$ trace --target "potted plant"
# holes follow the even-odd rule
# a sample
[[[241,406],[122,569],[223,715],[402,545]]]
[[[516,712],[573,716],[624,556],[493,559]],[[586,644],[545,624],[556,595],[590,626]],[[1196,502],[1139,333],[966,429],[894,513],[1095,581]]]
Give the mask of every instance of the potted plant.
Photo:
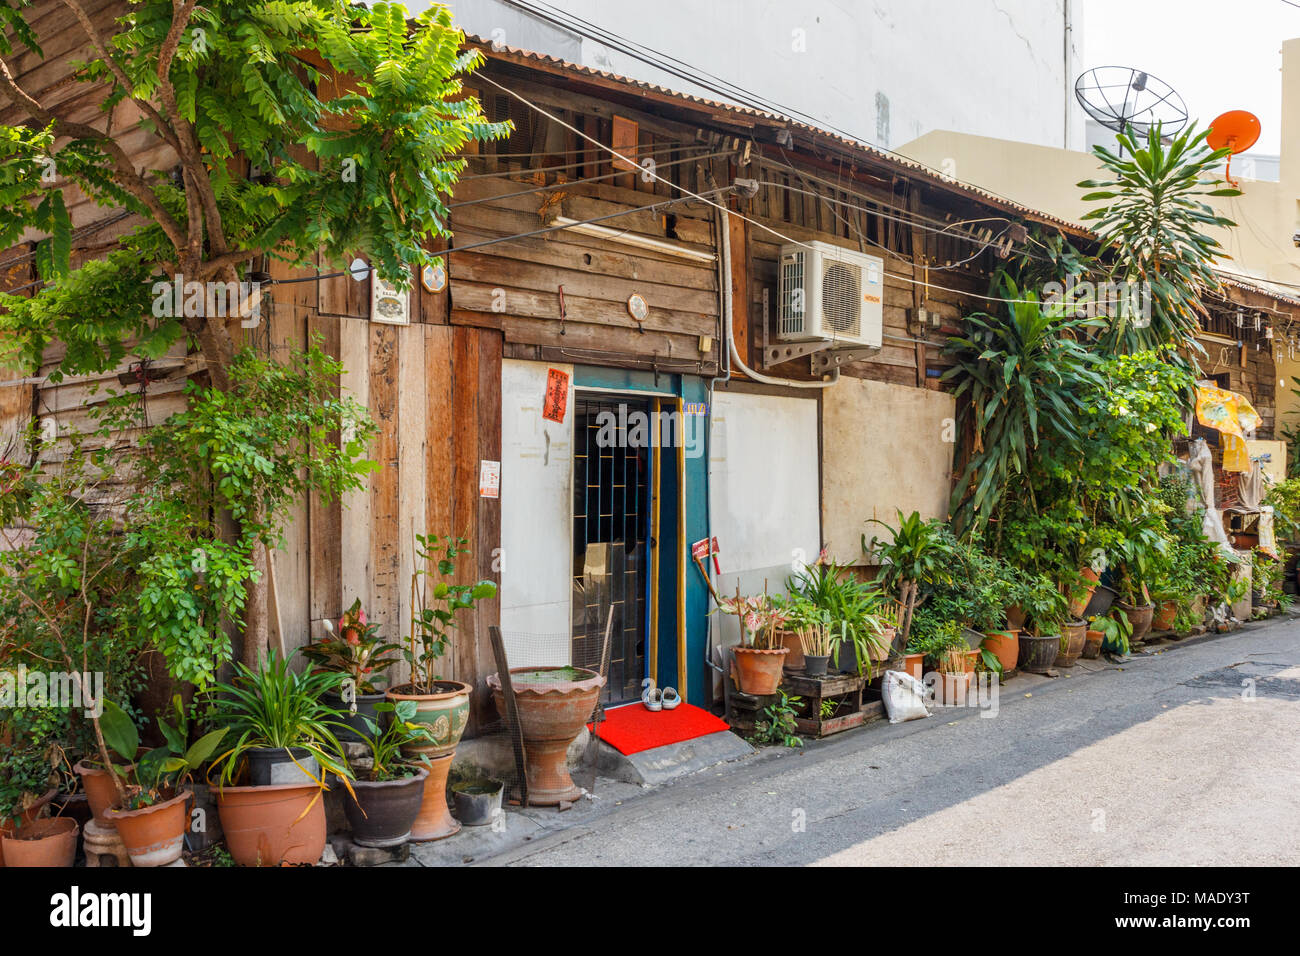
[[[411,577],[411,608],[410,633],[402,653],[410,669],[410,681],[387,690],[387,696],[392,702],[411,701],[417,706],[413,721],[428,724],[432,732],[426,737],[402,745],[406,754],[436,758],[453,755],[468,721],[472,687],[466,683],[442,678],[439,672],[441,660],[449,645],[459,612],[472,609],[477,601],[495,597],[497,587],[486,579],[473,584],[452,584],[457,559],[469,554],[467,538],[418,534],[415,538],[415,570]],[[436,583],[429,587],[435,576],[428,566],[436,567]]]
[[[409,839],[419,841],[440,839],[456,833],[460,826],[451,818],[446,801],[446,783],[454,753],[468,723],[472,688],[468,683],[442,678],[438,666],[450,643],[459,612],[471,610],[477,601],[492,598],[498,589],[491,581],[482,580],[473,584],[453,584],[457,559],[469,554],[467,538],[432,535],[415,536],[416,565],[411,578],[411,609],[410,632],[402,654],[410,669],[410,682],[388,689],[387,698],[395,703],[409,701],[417,706],[412,721],[426,724],[431,732],[427,736],[401,745],[406,756],[427,758],[424,800]]]
[[[378,714],[392,714],[386,730],[381,730],[375,720],[367,719],[367,732],[361,736],[370,756],[363,767],[361,760],[351,763],[355,778],[351,785],[355,799],[344,801],[344,809],[356,844],[369,847],[392,847],[406,842],[422,805],[425,781],[428,775],[427,766],[401,760],[401,747],[432,737],[432,731],[428,724],[414,722],[417,704],[409,699],[395,703],[383,701],[376,705]]]
[[[71,868],[75,860],[79,830],[78,824],[70,818],[55,817],[36,819],[24,822],[15,829],[4,831],[0,836],[0,846],[9,867],[52,867]]]
[[[954,703],[960,698],[963,702],[969,685],[968,653],[969,647],[957,621],[939,619],[928,607],[916,615],[913,622],[913,630],[907,649],[910,653],[922,656],[926,672],[935,674],[935,696],[941,703]]]
[[[369,624],[359,598],[339,619],[337,632],[327,619],[323,623],[329,637],[302,647],[301,651],[318,669],[347,675],[339,690],[325,690],[322,700],[330,707],[342,712],[342,725],[336,735],[340,742],[362,742],[369,722],[373,721],[377,712],[376,705],[385,700],[385,691],[378,686],[384,674],[396,659],[387,655],[399,650],[398,645],[384,642],[378,637],[379,625]]]
[[[1127,616],[1117,613],[1109,616],[1100,617],[1093,619],[1094,630],[1101,633],[1101,650],[1122,658],[1127,656],[1130,651],[1130,637],[1132,633],[1132,627]]]
[[[714,593],[717,611],[736,616],[740,627],[742,639],[740,644],[732,648],[732,676],[740,692],[757,696],[765,696],[775,693],[782,677],[784,659],[788,651],[777,635],[787,621],[786,612],[767,595],[741,596],[738,588],[735,597],[725,597]]]
[[[189,824],[189,805],[193,795],[186,785],[194,771],[210,759],[225,737],[225,729],[213,730],[187,747],[187,731],[158,720],[166,745],[146,752],[129,770],[113,768],[125,798],[107,811],[107,818],[116,828],[135,867],[166,866],[180,858],[185,834]],[[124,761],[141,749],[138,731],[129,715],[112,701],[105,701],[99,724],[105,743]]]
[[[785,606],[788,625],[793,628],[798,637],[803,658],[803,672],[808,676],[825,676],[829,662],[844,637],[846,626],[842,621],[839,634],[832,634],[832,619],[829,610],[820,607],[801,595],[797,595]]]
[[[327,840],[322,767],[350,786],[350,772],[335,733],[342,726],[339,713],[323,703],[323,692],[339,688],[346,675],[326,672],[299,674],[289,668],[289,660],[272,653],[257,671],[236,664],[233,682],[216,685],[208,695],[217,721],[228,728],[224,752],[213,762],[213,772],[218,772],[217,807],[229,850],[238,865],[261,866],[317,863]]]
[[[921,589],[952,580],[952,570],[957,551],[956,539],[945,523],[937,519],[923,520],[918,511],[906,516],[897,510],[898,526],[894,527],[880,519],[872,518],[867,523],[879,524],[889,532],[889,540],[885,541],[873,536],[869,541],[863,533],[861,543],[864,554],[881,566],[881,580],[885,587],[897,593],[901,606],[899,639],[905,647],[910,632],[912,617],[922,597]]]
[[[896,631],[896,612],[892,612],[881,590],[873,584],[859,579],[850,569],[842,568],[822,554],[816,563],[807,566],[786,582],[791,593],[802,596],[829,614],[830,635],[837,639],[832,655],[835,664],[840,671],[862,674],[870,668],[872,662],[885,660],[890,656]]]
[[[53,748],[45,748],[33,743],[11,741],[4,758],[0,763],[0,841],[17,828],[35,821],[57,794],[54,769],[59,757],[51,753]],[[2,842],[0,842],[0,868],[6,865]]]
[[[1020,634],[1017,667],[1031,672],[1042,673],[1049,671],[1055,663],[1059,653],[1061,632],[1069,603],[1052,578],[1041,574],[1028,574],[1020,593],[1021,605],[1024,609],[1029,630]]]

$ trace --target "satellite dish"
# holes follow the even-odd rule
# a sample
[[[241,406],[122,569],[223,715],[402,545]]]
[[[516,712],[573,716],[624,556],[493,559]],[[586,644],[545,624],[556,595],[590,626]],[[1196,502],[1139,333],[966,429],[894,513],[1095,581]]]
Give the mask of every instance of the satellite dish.
[[[1158,78],[1135,68],[1119,66],[1103,66],[1086,71],[1077,78],[1075,85],[1076,98],[1087,114],[1106,128],[1119,132],[1129,129],[1137,136],[1144,137],[1154,126],[1160,126],[1162,134],[1175,134],[1187,124],[1188,115],[1184,100],[1171,86]]]
[[[1224,179],[1234,188],[1239,185],[1230,178],[1231,156],[1244,152],[1252,147],[1258,140],[1261,133],[1261,125],[1259,119],[1252,113],[1242,110],[1234,110],[1223,113],[1211,122],[1206,142],[1215,151],[1226,148],[1230,150]]]

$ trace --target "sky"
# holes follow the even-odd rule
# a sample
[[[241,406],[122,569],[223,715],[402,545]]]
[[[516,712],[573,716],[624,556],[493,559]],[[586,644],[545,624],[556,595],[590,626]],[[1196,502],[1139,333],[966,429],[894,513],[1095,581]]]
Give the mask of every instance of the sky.
[[[1086,68],[1104,65],[1134,66],[1167,82],[1184,98],[1190,116],[1203,128],[1217,115],[1231,109],[1246,109],[1260,118],[1261,138],[1251,153],[1276,156],[1280,151],[1281,91],[1281,45],[1284,40],[1300,36],[1300,6],[1278,0],[1084,0],[1082,65]]]

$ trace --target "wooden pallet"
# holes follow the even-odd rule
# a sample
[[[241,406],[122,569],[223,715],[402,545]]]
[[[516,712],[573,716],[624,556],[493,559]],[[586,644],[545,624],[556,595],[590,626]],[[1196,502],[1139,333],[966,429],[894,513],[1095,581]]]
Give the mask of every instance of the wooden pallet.
[[[863,707],[863,690],[866,679],[854,674],[837,673],[819,677],[810,677],[806,675],[788,675],[782,683],[782,689],[792,696],[801,698],[800,708],[802,715],[796,717],[795,724],[800,734],[820,738],[860,726],[867,720]],[[836,710],[824,719],[821,715],[823,701],[834,703]]]

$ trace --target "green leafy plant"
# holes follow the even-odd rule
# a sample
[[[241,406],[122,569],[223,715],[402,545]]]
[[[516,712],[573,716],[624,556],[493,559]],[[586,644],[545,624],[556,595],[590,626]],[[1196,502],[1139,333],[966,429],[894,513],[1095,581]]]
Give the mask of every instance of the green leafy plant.
[[[880,519],[868,519],[867,524],[879,524],[889,532],[889,540],[862,535],[862,548],[865,555],[881,565],[880,579],[885,587],[898,594],[902,610],[900,625],[902,638],[905,642],[910,632],[912,616],[922,595],[922,589],[951,581],[953,576],[953,562],[956,552],[956,539],[945,523],[938,519],[923,520],[918,511],[905,516],[900,509],[897,513],[898,524],[895,528]]]
[[[1223,250],[1219,242],[1204,231],[1206,227],[1231,227],[1236,223],[1217,214],[1202,198],[1239,196],[1240,190],[1223,186],[1213,174],[1216,166],[1230,151],[1210,149],[1205,142],[1209,130],[1197,130],[1195,123],[1168,138],[1157,122],[1142,140],[1130,128],[1116,135],[1122,156],[1098,144],[1093,150],[1106,168],[1109,179],[1083,181],[1079,186],[1090,191],[1081,198],[1105,203],[1081,217],[1092,225],[1108,252],[1109,280],[1147,283],[1152,302],[1150,324],[1122,319],[1109,326],[1101,340],[1108,352],[1148,350],[1171,343],[1201,353],[1195,337],[1199,330],[1198,317],[1206,314],[1201,302],[1204,293],[1220,289],[1220,281],[1212,266]]]
[[[384,642],[378,635],[379,626],[368,622],[359,597],[340,619],[336,633],[333,625],[327,620],[322,623],[330,637],[301,647],[301,653],[320,669],[346,674],[355,692],[361,694],[376,694],[380,686],[375,682],[397,660],[389,655],[401,649],[399,645]]]
[[[860,674],[870,659],[887,655],[890,645],[888,627],[882,615],[884,596],[878,587],[860,579],[849,569],[843,568],[823,555],[816,562],[806,565],[786,581],[792,595],[809,603],[818,622],[824,625],[835,654],[841,645],[847,643],[854,648]]]
[[[208,732],[191,745],[187,745],[188,725],[184,719],[177,698],[174,703],[179,719],[175,726],[158,719],[158,724],[167,744],[149,751],[136,760],[141,742],[134,721],[121,707],[111,701],[104,701],[103,713],[99,721],[106,744],[123,762],[109,762],[106,767],[123,779],[126,798],[122,805],[126,809],[133,810],[152,805],[175,794],[178,787],[211,758],[226,736],[225,728]]]
[[[1095,616],[1089,619],[1089,628],[1103,633],[1102,650],[1122,656],[1127,656],[1130,651],[1129,641],[1133,632],[1132,626],[1125,614],[1115,614],[1110,616]]]
[[[213,762],[213,771],[219,769],[222,785],[232,784],[240,773],[242,760],[251,748],[281,748],[292,758],[291,748],[305,750],[324,769],[346,780],[351,775],[335,732],[344,726],[337,711],[321,702],[323,692],[339,690],[346,676],[337,672],[296,673],[290,667],[290,659],[271,652],[262,666],[255,670],[236,663],[233,681],[215,685],[208,694],[214,724],[227,728],[226,748]]]
[[[791,696],[782,690],[778,690],[779,699],[763,709],[764,719],[757,722],[751,741],[758,744],[778,744],[789,748],[802,747],[803,742],[796,732],[797,705],[803,703],[799,696]]]
[[[403,655],[411,670],[410,692],[417,694],[433,694],[440,678],[437,672],[438,663],[448,647],[459,611],[472,609],[477,601],[495,597],[497,586],[486,579],[472,584],[451,584],[456,571],[456,559],[469,554],[467,538],[432,535],[415,535],[415,568],[411,581],[411,629]],[[426,569],[430,566],[436,568],[436,574]]]
[[[407,700],[394,703],[385,701],[375,705],[376,712],[393,715],[383,729],[367,717],[364,719],[369,732],[360,734],[370,754],[369,766],[358,779],[373,781],[388,781],[409,777],[415,773],[415,767],[402,759],[401,748],[407,744],[434,740],[430,724],[413,721],[417,711],[416,702]]]

